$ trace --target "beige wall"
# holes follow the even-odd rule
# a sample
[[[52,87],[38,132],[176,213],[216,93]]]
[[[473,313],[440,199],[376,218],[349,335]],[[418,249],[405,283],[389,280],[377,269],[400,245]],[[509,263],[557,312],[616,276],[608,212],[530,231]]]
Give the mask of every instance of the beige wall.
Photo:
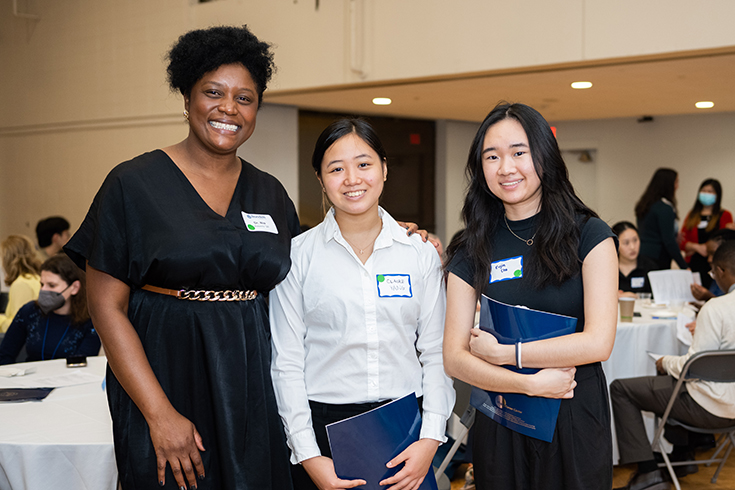
[[[12,233],[31,233],[37,219],[50,214],[63,214],[77,227],[104,176],[112,166],[139,153],[176,142],[186,135],[180,96],[170,93],[165,82],[163,57],[168,47],[186,30],[221,23],[248,23],[257,35],[274,44],[278,72],[272,88],[291,89],[360,81],[426,76],[734,45],[735,1],[651,0],[647,2],[592,0],[502,2],[417,0],[322,0],[317,12],[314,0],[221,0],[199,5],[193,0],[18,0],[21,11],[40,15],[40,22],[13,17],[11,2],[0,2],[0,237]],[[569,137],[599,144],[600,212],[617,217],[643,184],[639,177],[665,161],[682,170],[681,195],[694,196],[685,179],[701,180],[698,175],[735,152],[726,135],[705,149],[677,118],[661,118],[648,128],[631,121],[564,123],[560,142]],[[296,202],[296,109],[275,107],[263,109],[255,136],[240,150],[242,155],[281,178]],[[439,162],[440,210],[446,235],[457,229],[461,173],[473,124],[447,122],[443,127],[445,160]],[[697,134],[707,127],[717,133],[723,125],[733,134],[732,114],[697,118]],[[670,124],[674,131],[659,130],[662,124]],[[631,147],[642,133],[650,136]],[[630,183],[621,169],[630,170]],[[363,69],[364,77],[351,68]]]

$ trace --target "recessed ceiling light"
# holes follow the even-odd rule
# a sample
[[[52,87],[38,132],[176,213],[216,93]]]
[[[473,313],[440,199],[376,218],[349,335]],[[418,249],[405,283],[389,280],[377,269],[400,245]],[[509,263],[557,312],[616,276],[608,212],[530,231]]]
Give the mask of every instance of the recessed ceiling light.
[[[592,83],[588,81],[576,81],[578,82],[573,82],[571,85],[572,88],[577,89],[587,89],[592,87]]]
[[[372,99],[373,104],[378,105],[389,105],[393,102],[390,98],[382,97],[377,97]]]
[[[701,109],[705,109],[712,108],[715,104],[711,101],[700,101],[695,103],[695,107]]]

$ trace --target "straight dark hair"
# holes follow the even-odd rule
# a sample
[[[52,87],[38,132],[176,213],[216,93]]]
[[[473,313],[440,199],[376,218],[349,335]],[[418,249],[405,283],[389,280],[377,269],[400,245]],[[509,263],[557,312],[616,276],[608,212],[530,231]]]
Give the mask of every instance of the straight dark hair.
[[[692,208],[689,212],[686,220],[684,224],[685,229],[690,230],[698,226],[701,219],[701,212],[704,206],[699,200],[699,194],[705,186],[712,186],[717,197],[715,202],[712,207],[712,212],[706,231],[710,232],[717,226],[721,213],[722,186],[718,180],[709,178],[703,181],[699,187],[697,196],[694,204]]]
[[[473,286],[479,295],[484,289],[490,274],[493,241],[498,227],[503,223],[505,211],[502,201],[491,192],[487,185],[482,164],[482,157],[485,135],[490,127],[503,120],[512,119],[520,123],[526,133],[535,170],[541,182],[541,208],[535,219],[537,228],[534,244],[530,249],[528,276],[532,287],[539,289],[548,286],[558,286],[579,272],[581,268],[578,252],[581,225],[597,214],[585,205],[575,193],[555,137],[549,125],[540,113],[526,105],[501,102],[488,115],[480,125],[470,148],[466,169],[466,173],[469,183],[462,214],[466,229],[463,234],[451,243],[447,251],[449,264],[460,249],[465,249],[469,260],[473,263],[475,272]]]
[[[345,136],[353,133],[357,135],[375,151],[383,164],[387,164],[387,158],[385,150],[382,143],[375,130],[369,122],[360,118],[342,118],[333,122],[326,128],[322,132],[317,140],[312,157],[312,165],[317,176],[321,176],[321,169],[322,161],[326,152],[336,141]]]
[[[646,189],[635,207],[635,211],[636,217],[640,220],[647,214],[653,204],[664,198],[671,202],[676,213],[675,185],[678,174],[675,170],[668,168],[660,168],[655,171]]]

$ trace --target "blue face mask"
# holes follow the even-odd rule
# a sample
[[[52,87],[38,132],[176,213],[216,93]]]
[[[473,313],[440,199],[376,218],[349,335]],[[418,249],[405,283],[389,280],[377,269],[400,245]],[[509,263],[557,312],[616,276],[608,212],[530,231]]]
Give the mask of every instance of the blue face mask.
[[[716,194],[709,193],[705,192],[700,192],[698,195],[698,199],[701,204],[705,206],[709,206],[714,205],[717,199],[717,198]]]

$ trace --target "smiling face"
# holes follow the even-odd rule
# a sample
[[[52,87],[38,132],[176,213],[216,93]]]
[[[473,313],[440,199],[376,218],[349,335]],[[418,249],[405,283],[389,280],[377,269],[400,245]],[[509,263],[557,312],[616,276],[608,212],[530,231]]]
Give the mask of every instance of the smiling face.
[[[619,255],[621,258],[632,262],[636,260],[639,254],[640,242],[638,234],[634,229],[628,228],[619,235]]]
[[[387,175],[387,167],[375,151],[361,138],[353,132],[339,139],[327,149],[322,160],[321,173],[319,178],[328,197],[335,209],[335,213],[338,218],[345,214],[357,216],[372,212],[377,212],[378,203]]]
[[[258,98],[257,87],[248,70],[240,63],[221,65],[218,69],[207,73],[194,85],[189,96],[185,98],[185,107],[189,114],[190,135],[189,140],[211,152],[219,154],[235,153],[238,147],[244,143],[254,131],[258,106]]]
[[[522,126],[517,120],[508,118],[497,122],[487,130],[483,143],[482,160],[483,171],[487,185],[491,192],[503,202],[507,214],[510,219],[518,220],[527,218],[537,213],[541,204],[541,182],[535,168],[531,154],[527,136]]]

